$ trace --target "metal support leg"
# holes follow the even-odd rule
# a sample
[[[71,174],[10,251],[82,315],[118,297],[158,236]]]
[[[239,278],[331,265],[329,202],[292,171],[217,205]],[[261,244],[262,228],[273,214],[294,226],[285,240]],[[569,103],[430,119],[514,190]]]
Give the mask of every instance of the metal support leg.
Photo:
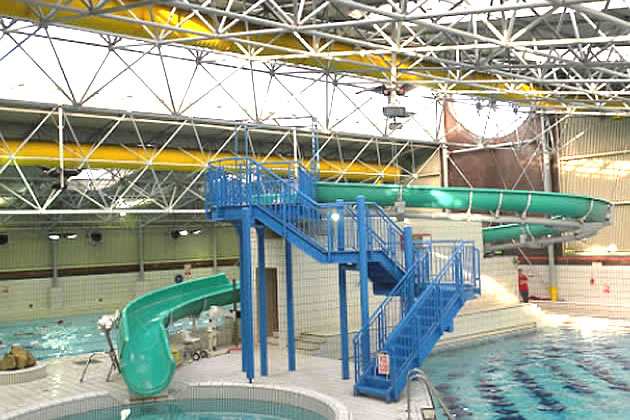
[[[238,321],[240,324],[239,329],[240,335],[241,357],[241,368],[242,372],[246,372],[246,356],[243,345],[244,324],[243,319],[243,295],[244,293],[242,284],[241,282],[240,297],[241,295],[240,316],[240,321],[238,317],[235,317],[235,325]],[[245,239],[243,237],[243,231],[241,223],[237,221],[234,225],[237,231],[237,234],[239,238],[239,254],[242,258],[244,252],[243,250],[244,246],[243,243]],[[243,263],[239,264],[240,270],[240,282],[244,281],[243,280],[242,271],[242,264]],[[237,314],[235,311],[235,316]]]
[[[244,368],[247,379],[251,382],[254,377],[254,353],[253,320],[252,288],[251,267],[251,243],[250,234],[252,221],[251,218],[251,209],[245,208],[242,215],[240,241],[241,246],[240,265],[241,308],[242,351],[244,358]]]
[[[348,331],[347,302],[346,273],[346,269],[340,264],[338,270],[339,285],[340,327],[341,354],[342,368],[342,379],[350,379],[349,366],[349,354]],[[343,251],[345,247],[345,241],[344,208],[343,200],[337,200],[337,212],[339,215],[337,222],[337,246],[339,251]]]
[[[256,226],[258,249],[258,277],[257,281],[258,289],[258,309],[259,331],[260,355],[260,368],[261,376],[267,376],[268,372],[267,347],[267,334],[266,303],[266,289],[265,266],[264,232],[264,226]]]
[[[369,330],[367,326],[369,322],[369,306],[368,283],[368,246],[367,223],[367,207],[363,196],[357,196],[358,230],[359,263],[360,285],[361,328],[365,328],[364,332],[365,336],[361,338],[362,346],[361,351],[364,357],[362,364],[366,367],[369,360],[370,350],[370,345]]]
[[[286,288],[287,310],[287,325],[288,355],[288,363],[289,371],[296,371],[295,343],[294,314],[293,287],[292,256],[292,247],[290,242],[285,239]]]

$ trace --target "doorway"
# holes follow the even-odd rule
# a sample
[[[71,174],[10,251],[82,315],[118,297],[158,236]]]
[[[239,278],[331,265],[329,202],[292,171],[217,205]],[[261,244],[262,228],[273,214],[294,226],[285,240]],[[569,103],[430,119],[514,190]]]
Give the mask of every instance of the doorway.
[[[266,298],[267,333],[267,336],[273,336],[274,332],[279,332],[279,322],[278,299],[277,268],[265,268]]]

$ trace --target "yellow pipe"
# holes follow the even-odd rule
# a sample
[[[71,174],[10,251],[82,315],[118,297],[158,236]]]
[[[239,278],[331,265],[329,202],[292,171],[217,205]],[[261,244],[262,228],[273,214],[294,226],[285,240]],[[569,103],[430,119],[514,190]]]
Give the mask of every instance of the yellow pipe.
[[[118,17],[160,24],[173,28],[167,39],[191,38],[190,44],[220,51],[228,51],[242,55],[242,51],[235,42],[219,39],[191,40],[199,35],[181,30],[196,32],[209,36],[215,35],[198,16],[190,17],[188,12],[179,10],[173,12],[172,8],[156,5],[136,7],[130,10],[120,10],[109,13]],[[150,38],[147,30],[159,36],[163,29],[144,27],[139,23],[126,22],[99,16],[90,16],[83,18],[69,20],[77,13],[65,10],[59,10],[54,6],[59,0],[40,0],[51,4],[51,7],[40,7],[43,14],[54,13],[55,19],[67,18],[64,25],[96,30],[110,33],[146,39]],[[362,54],[352,45],[336,42],[328,47],[326,51],[348,53],[342,61],[334,61],[334,69],[357,73],[378,78],[386,78],[382,70],[374,70],[373,65],[389,70],[392,59],[391,55]],[[466,80],[496,80],[497,83],[485,85],[486,89],[499,89],[516,91],[514,94],[503,94],[499,97],[506,99],[522,99],[524,95],[519,95],[518,91],[541,97],[545,95],[536,94],[536,88],[531,83],[509,88],[495,76],[483,73],[472,73]],[[249,41],[269,44],[298,51],[304,51],[306,47],[291,34],[260,34],[246,37]],[[0,1],[0,14],[16,18],[36,21],[40,20],[31,7],[24,3],[12,1]],[[286,61],[316,67],[323,67],[325,59],[319,58],[287,58]],[[416,64],[413,71],[425,71],[433,77],[444,78],[449,77],[446,71],[424,70],[421,64]],[[82,10],[87,10],[83,0],[63,1],[64,6]],[[398,80],[403,81],[428,80],[418,76],[403,73],[398,75]],[[259,54],[279,56],[291,54],[278,50],[264,50]],[[242,32],[247,29],[241,24],[231,27],[231,33]],[[104,12],[119,4],[112,2],[103,7]],[[456,84],[455,89],[476,90],[461,84]],[[409,64],[399,63],[397,69],[407,69]],[[479,88],[479,95],[487,94],[486,90]],[[437,88],[438,82],[426,86]],[[247,30],[254,30],[259,28],[249,26]],[[133,1],[128,1],[129,5],[133,6]]]
[[[211,152],[204,154],[197,150],[173,149],[145,149],[136,146],[102,145],[92,151],[90,143],[80,145],[68,143],[63,147],[63,158],[64,168],[104,168],[141,169],[148,165],[157,171],[174,171],[193,172],[207,167],[209,162],[227,158],[234,158],[233,154],[223,153],[215,154]],[[22,166],[35,166],[54,167],[59,166],[60,160],[58,142],[30,141],[21,146],[22,140],[9,140],[0,144],[0,167],[8,162]],[[401,174],[399,167],[365,163],[348,163],[327,160],[320,162],[320,172],[322,179],[343,174],[348,180],[359,181],[382,178],[382,182],[398,182]],[[270,163],[288,161],[279,157],[271,157],[267,158],[256,156],[257,161]],[[309,167],[309,160],[300,160],[304,166]]]

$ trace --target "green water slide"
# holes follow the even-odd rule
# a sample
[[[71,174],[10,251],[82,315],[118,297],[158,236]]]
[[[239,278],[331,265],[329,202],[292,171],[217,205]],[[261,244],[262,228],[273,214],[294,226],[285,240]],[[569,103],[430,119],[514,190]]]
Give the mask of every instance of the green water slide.
[[[498,214],[515,214],[524,223],[512,223],[483,229],[484,243],[506,242],[519,238],[523,230],[532,238],[548,235],[556,235],[565,231],[552,226],[565,224],[578,229],[582,224],[600,228],[610,222],[611,204],[605,200],[585,196],[547,192],[447,187],[404,186],[392,184],[381,185],[350,183],[340,183],[318,182],[316,186],[316,199],[320,202],[333,202],[339,198],[345,201],[356,201],[356,196],[363,195],[367,201],[371,201],[383,206],[393,206],[401,198],[407,207],[445,209],[491,214],[499,221]],[[535,220],[541,223],[528,223],[527,220]],[[548,216],[547,222],[541,219]]]
[[[119,353],[121,373],[130,391],[145,396],[154,395],[166,389],[175,371],[175,361],[172,355],[166,328],[169,324],[181,318],[197,315],[214,305],[219,306],[231,304],[235,296],[233,285],[223,273],[209,277],[188,281],[159,289],[139,297],[132,301],[123,309],[119,323]],[[236,288],[237,294],[239,290],[238,282]]]

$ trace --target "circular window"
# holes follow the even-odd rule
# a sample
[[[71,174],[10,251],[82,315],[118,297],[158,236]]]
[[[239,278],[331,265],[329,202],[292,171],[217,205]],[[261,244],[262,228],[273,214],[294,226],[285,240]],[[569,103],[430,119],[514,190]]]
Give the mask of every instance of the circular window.
[[[530,114],[532,108],[524,106],[517,106],[508,102],[498,101],[493,99],[481,98],[477,98],[461,95],[454,95],[450,104],[450,110],[452,115],[462,127],[477,137],[486,139],[506,136],[516,130],[526,121]]]

